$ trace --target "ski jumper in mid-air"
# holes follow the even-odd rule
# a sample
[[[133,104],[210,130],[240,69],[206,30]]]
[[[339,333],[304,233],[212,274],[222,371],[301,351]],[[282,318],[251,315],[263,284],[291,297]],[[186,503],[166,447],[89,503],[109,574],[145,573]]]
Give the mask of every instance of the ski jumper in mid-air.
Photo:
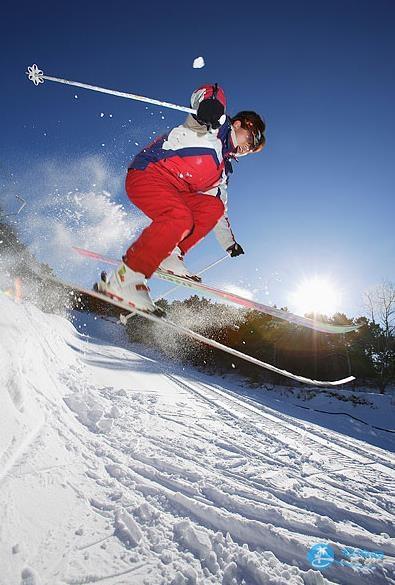
[[[183,124],[172,129],[169,133],[158,138],[135,156],[129,167],[126,180],[126,189],[129,199],[153,221],[131,245],[123,257],[123,261],[109,279],[104,274],[96,286],[99,291],[130,306],[149,312],[159,312],[150,296],[146,281],[157,270],[163,271],[189,279],[201,280],[188,270],[184,262],[184,255],[213,229],[221,246],[233,257],[245,253],[233,234],[227,214],[227,187],[229,175],[232,171],[231,161],[245,155],[262,150],[265,144],[265,123],[259,115],[252,111],[241,111],[233,117],[225,116],[226,100],[223,90],[215,84],[200,87],[191,95],[191,106],[197,111],[195,115],[189,115]]]

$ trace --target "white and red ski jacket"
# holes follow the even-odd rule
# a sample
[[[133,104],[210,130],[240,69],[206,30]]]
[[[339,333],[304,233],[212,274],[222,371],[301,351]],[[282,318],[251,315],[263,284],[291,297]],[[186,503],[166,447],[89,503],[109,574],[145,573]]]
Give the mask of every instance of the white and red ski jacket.
[[[166,178],[180,191],[198,192],[218,197],[224,202],[225,212],[215,228],[215,234],[222,247],[226,250],[236,242],[231,229],[227,213],[227,187],[229,175],[232,171],[231,161],[237,150],[237,142],[235,133],[228,117],[223,125],[217,130],[208,131],[206,126],[198,122],[192,115],[188,115],[184,123],[174,128],[169,133],[159,137],[134,157],[128,169],[143,170],[147,169],[154,170]],[[201,101],[210,98],[213,94],[213,85],[205,85],[194,92],[191,97],[191,107],[197,109]],[[226,107],[226,99],[222,89],[218,88],[217,97]]]

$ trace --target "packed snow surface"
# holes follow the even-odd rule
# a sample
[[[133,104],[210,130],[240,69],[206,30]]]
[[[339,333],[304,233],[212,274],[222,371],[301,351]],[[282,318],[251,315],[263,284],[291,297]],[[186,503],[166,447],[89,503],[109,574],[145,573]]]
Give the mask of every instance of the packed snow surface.
[[[18,305],[6,297],[0,298],[0,499],[0,585],[78,585],[96,583],[108,585],[286,585],[371,584],[394,583],[393,501],[395,478],[395,460],[389,450],[342,433],[286,412],[237,392],[235,383],[171,364],[115,338],[123,333],[121,328],[102,321],[95,331],[93,317],[82,316],[90,335],[81,335],[68,319],[43,313],[31,305]],[[347,546],[385,553],[384,559],[362,569],[334,564],[320,571],[312,568],[306,556],[311,546],[324,541],[337,549]]]

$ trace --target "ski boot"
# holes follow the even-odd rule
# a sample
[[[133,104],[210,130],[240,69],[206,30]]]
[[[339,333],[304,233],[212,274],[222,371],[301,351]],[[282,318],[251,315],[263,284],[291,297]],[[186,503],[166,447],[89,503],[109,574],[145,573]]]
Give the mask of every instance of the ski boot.
[[[134,271],[127,266],[123,261],[109,278],[106,272],[102,272],[100,281],[94,285],[94,289],[101,293],[114,299],[128,306],[132,310],[134,308],[147,313],[151,313],[160,317],[164,316],[164,311],[155,305],[149,293],[149,288],[146,283],[146,277],[142,274]]]
[[[196,282],[201,282],[202,279],[199,276],[195,275],[189,271],[184,262],[184,258],[182,253],[180,249],[176,247],[171,254],[162,261],[157,270],[160,272],[166,273],[184,278],[188,280],[192,280]]]

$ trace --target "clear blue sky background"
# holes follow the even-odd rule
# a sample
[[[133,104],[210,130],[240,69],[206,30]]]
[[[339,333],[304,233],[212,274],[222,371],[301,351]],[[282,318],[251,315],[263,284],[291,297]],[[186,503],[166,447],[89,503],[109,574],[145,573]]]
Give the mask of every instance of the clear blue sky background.
[[[238,4],[167,2],[140,3],[130,2],[4,3],[1,11],[0,34],[1,105],[0,168],[3,195],[12,187],[29,199],[35,197],[35,167],[42,158],[69,161],[91,154],[103,157],[114,173],[123,178],[128,161],[149,138],[183,121],[183,114],[168,110],[163,121],[157,108],[134,102],[48,82],[37,88],[23,75],[28,65],[36,63],[48,74],[188,105],[191,91],[205,81],[219,82],[227,93],[229,114],[242,109],[255,109],[267,118],[267,146],[263,153],[240,160],[230,181],[230,215],[235,233],[247,255],[224,262],[209,279],[220,279],[257,289],[257,298],[287,305],[287,295],[305,275],[330,275],[344,290],[343,310],[350,314],[361,313],[361,292],[384,278],[394,281],[395,155],[395,4],[392,0],[290,1],[244,2]],[[190,263],[197,268],[222,254],[212,236],[191,253]],[[207,65],[202,69],[192,69],[192,61],[202,55]],[[121,187],[116,198],[126,203]]]

